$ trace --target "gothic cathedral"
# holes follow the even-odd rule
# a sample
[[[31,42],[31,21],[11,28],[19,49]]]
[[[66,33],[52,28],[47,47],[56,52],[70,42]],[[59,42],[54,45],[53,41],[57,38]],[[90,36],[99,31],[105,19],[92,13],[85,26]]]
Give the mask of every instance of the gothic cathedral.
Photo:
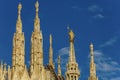
[[[34,31],[32,32],[31,39],[31,43],[30,60],[30,65],[29,70],[26,66],[25,61],[25,38],[24,33],[22,30],[22,23],[21,16],[22,4],[19,4],[18,7],[18,18],[16,24],[16,32],[14,33],[13,40],[13,45],[12,60],[12,64],[11,68],[8,64],[8,67],[4,62],[4,65],[1,61],[0,68],[0,80],[81,80],[79,79],[80,75],[80,72],[78,64],[76,61],[74,45],[74,32],[71,30],[69,30],[69,40],[70,44],[69,53],[69,59],[67,64],[66,65],[66,69],[65,76],[62,75],[62,73],[60,63],[60,55],[58,58],[58,73],[55,72],[55,67],[53,61],[53,55],[52,40],[52,36],[50,33],[50,39],[49,56],[49,62],[45,67],[43,64],[43,54],[44,56],[43,47],[43,38],[42,33],[40,27],[39,9],[39,5],[38,0],[35,5],[36,11],[36,15],[34,21]],[[89,76],[88,80],[98,80],[98,78],[96,75],[96,67],[94,61],[94,57],[93,44],[90,44],[90,56],[91,60],[90,61],[90,78]]]

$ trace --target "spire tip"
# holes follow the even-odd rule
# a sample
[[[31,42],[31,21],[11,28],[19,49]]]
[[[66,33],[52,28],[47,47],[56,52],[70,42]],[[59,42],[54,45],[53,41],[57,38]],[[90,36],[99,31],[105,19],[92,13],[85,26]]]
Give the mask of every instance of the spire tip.
[[[19,2],[18,8],[19,14],[22,8],[22,4],[20,3]]]
[[[37,0],[35,5],[36,9],[36,12],[38,12],[39,8],[39,4],[38,0]]]
[[[60,54],[58,57],[58,64],[60,64]]]
[[[92,43],[90,45],[90,54],[93,55],[93,49],[94,47]]]
[[[52,34],[50,34],[50,45],[52,45]]]
[[[90,44],[90,49],[93,49],[93,43]]]

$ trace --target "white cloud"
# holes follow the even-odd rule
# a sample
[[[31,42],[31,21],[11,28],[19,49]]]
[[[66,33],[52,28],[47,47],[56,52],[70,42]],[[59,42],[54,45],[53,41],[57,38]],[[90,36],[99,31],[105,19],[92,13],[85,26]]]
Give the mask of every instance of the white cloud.
[[[88,10],[91,12],[103,12],[103,9],[97,5],[92,5],[88,7]]]
[[[66,67],[66,63],[68,62],[69,51],[69,47],[63,47],[65,48],[61,48],[58,52],[59,56],[60,54],[61,60],[61,65],[62,71],[65,71]],[[56,64],[58,60],[58,59],[56,57],[55,62]]]
[[[109,57],[108,57],[104,55],[101,51],[94,51],[95,58],[96,68],[96,69],[98,73],[98,77],[103,80],[117,80],[120,78],[117,79],[118,76],[119,78],[118,74],[120,74],[120,64],[117,62],[111,59],[113,58]],[[113,76],[116,76],[114,79]]]
[[[101,45],[98,47],[102,47],[111,46],[116,42],[117,42],[118,38],[119,37],[116,37],[112,38]]]
[[[90,21],[94,21],[103,19],[105,16],[103,14],[103,9],[99,6],[95,4],[94,5],[88,6],[88,11],[91,12],[91,16],[92,14]]]
[[[74,9],[78,11],[81,11],[83,9],[78,6],[72,6],[72,9]]]
[[[118,78],[113,78],[109,80],[120,80],[120,77],[116,77]]]
[[[60,56],[68,55],[69,53],[69,47],[63,47],[65,48],[61,48],[58,52]]]
[[[100,14],[95,14],[97,15],[93,16],[93,18],[98,19],[103,19],[105,17],[103,15],[99,13]]]

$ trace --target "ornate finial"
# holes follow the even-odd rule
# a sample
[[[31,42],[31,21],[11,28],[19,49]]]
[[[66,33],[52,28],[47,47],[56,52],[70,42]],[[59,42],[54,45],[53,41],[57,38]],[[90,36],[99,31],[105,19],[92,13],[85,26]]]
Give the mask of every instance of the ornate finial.
[[[93,44],[91,42],[90,47],[90,52],[92,56],[93,54]]]
[[[92,79],[94,76],[94,80],[97,80],[96,71],[96,67],[94,61],[94,53],[93,49],[94,47],[92,43],[90,45],[90,58],[91,56],[90,65],[90,75],[89,79]]]
[[[16,32],[21,33],[22,31],[22,24],[21,15],[22,5],[23,4],[19,3],[18,8],[18,17],[16,25]]]
[[[34,31],[40,32],[40,21],[38,11],[39,13],[39,4],[38,0],[37,0],[35,4],[36,12],[35,20],[34,25]]]
[[[8,65],[8,70],[10,70],[10,65]]]
[[[39,10],[39,2],[37,1],[35,5],[36,9],[36,12],[40,11]]]
[[[60,56],[58,56],[58,64],[60,64]]]
[[[8,64],[4,63],[4,71],[6,71],[6,65]]]
[[[8,64],[4,63],[4,67],[5,66]]]
[[[69,32],[70,43],[71,42],[75,41],[74,40],[74,33],[70,28],[68,24],[67,28]]]
[[[21,13],[22,5],[23,4],[19,3],[18,8],[18,15],[22,14]]]
[[[58,76],[61,76],[61,72],[60,61],[60,56],[58,56]]]
[[[74,40],[74,33],[71,29],[69,32],[70,42],[73,42]]]
[[[91,42],[90,47],[90,49],[93,49],[93,44]]]
[[[52,45],[52,35],[50,33],[50,48]]]
[[[50,42],[49,55],[49,64],[54,68],[53,58],[53,54],[52,43],[52,35],[50,33]]]

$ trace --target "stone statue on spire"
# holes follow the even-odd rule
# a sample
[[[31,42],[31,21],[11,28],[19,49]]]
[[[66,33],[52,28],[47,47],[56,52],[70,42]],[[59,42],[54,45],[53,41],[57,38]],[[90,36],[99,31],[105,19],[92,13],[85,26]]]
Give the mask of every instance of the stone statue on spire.
[[[39,2],[37,1],[35,5],[36,9],[36,18],[38,18],[39,6]]]
[[[20,16],[21,13],[22,5],[23,4],[19,3],[18,8],[18,13]]]
[[[71,29],[69,32],[70,43],[72,41],[73,43],[74,39],[74,33]]]
[[[93,44],[91,42],[90,47],[90,55],[91,55],[95,54],[93,52]]]
[[[36,14],[34,22],[34,30],[38,32],[40,32],[40,24],[39,13],[38,14],[39,10],[39,3],[38,0],[35,4],[36,12]]]
[[[70,45],[69,52],[69,58],[66,68],[67,66],[66,73],[66,80],[78,80],[79,76],[80,76],[80,72],[78,68],[78,62],[77,64],[75,55],[74,42],[74,32],[70,29],[68,29],[69,31],[68,35],[69,34]]]

